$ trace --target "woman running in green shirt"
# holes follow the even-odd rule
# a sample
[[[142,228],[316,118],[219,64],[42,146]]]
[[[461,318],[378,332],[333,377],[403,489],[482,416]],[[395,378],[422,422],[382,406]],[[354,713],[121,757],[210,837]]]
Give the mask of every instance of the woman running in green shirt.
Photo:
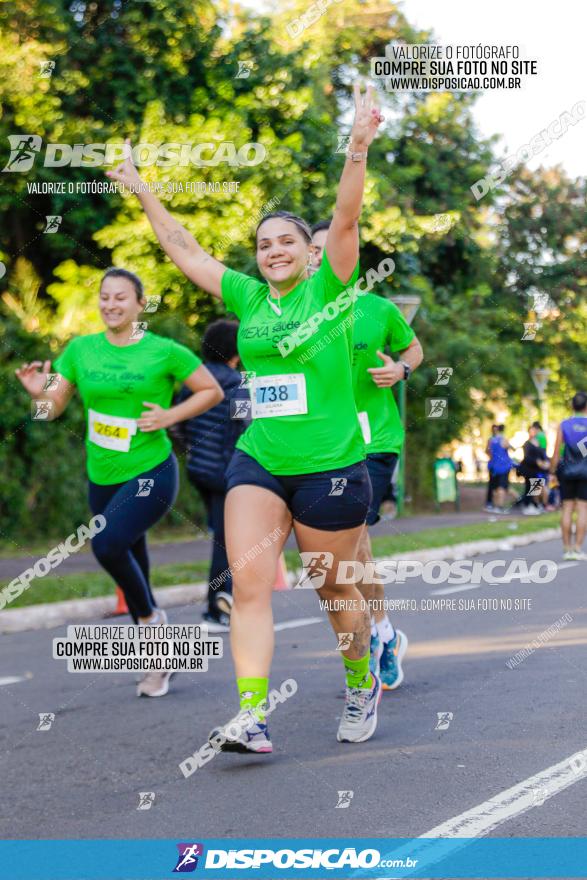
[[[361,211],[368,148],[382,119],[369,86],[364,97],[355,85],[355,118],[322,267],[309,278],[311,233],[304,221],[283,211],[265,218],[257,227],[256,258],[264,282],[229,269],[204,251],[192,236],[142,184],[130,158],[107,175],[134,189],[165,252],[189,279],[219,299],[240,318],[239,354],[251,378],[252,423],[239,441],[227,474],[226,533],[228,560],[234,569],[231,644],[240,700],[238,720],[211,733],[211,744],[224,751],[268,752],[272,749],[264,714],[274,642],[271,600],[279,556],[292,527],[305,563],[307,585],[317,587],[340,645],[346,673],[346,700],[337,740],[354,743],[371,738],[376,726],[381,681],[369,671],[370,621],[355,584],[337,584],[337,562],[354,559],[372,493],[365,464],[365,451],[353,394],[352,369],[352,297],[347,289],[358,279],[358,222]]]
[[[90,507],[94,515],[102,514],[107,524],[91,541],[96,558],[124,592],[129,610],[135,622],[158,624],[166,621],[165,611],[158,609],[150,586],[146,533],[173,505],[178,489],[178,469],[165,428],[206,411],[222,399],[223,393],[213,377],[190,350],[172,340],[142,330],[138,319],[146,303],[140,278],[124,269],[108,269],[100,286],[99,306],[106,332],[73,338],[55,363],[51,390],[47,390],[47,374],[51,372],[50,361],[25,364],[15,373],[32,399],[50,402],[50,421],[62,415],[77,387],[83,402],[87,423],[86,444]],[[149,671],[138,686],[138,696],[161,696],[167,694],[170,672]],[[170,407],[175,382],[183,382],[194,393],[180,405]]]

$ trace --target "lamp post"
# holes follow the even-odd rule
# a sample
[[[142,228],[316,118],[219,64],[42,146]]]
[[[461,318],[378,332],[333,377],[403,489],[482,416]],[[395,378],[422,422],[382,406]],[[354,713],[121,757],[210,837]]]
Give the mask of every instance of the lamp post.
[[[544,367],[531,370],[531,376],[537,391],[537,395],[539,406],[542,426],[545,432],[548,427],[548,413],[547,402],[544,393],[551,373],[550,369]]]
[[[399,294],[390,297],[391,301],[399,308],[409,326],[413,321],[420,305],[422,299],[417,295]],[[397,510],[398,516],[403,515],[405,495],[405,439],[400,449],[398,461],[397,498]],[[405,434],[406,424],[406,381],[399,381],[398,394],[398,402],[399,412],[403,428]]]

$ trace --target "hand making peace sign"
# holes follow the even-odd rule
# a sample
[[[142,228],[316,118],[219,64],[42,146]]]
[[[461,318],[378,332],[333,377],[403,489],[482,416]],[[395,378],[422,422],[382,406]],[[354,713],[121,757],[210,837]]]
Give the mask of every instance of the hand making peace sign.
[[[353,87],[355,106],[355,117],[351,133],[351,141],[355,149],[367,148],[372,142],[379,126],[384,120],[377,105],[373,85],[368,85],[363,96],[360,84],[356,82]]]

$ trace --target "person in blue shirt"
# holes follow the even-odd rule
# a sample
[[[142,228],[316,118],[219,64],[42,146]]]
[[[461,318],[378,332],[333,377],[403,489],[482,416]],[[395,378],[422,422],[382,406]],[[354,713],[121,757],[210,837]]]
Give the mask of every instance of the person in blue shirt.
[[[237,346],[238,321],[221,319],[207,326],[202,342],[202,357],[206,367],[224,391],[224,400],[201,416],[182,422],[181,438],[186,446],[188,479],[201,495],[206,508],[209,527],[214,534],[208,581],[208,607],[203,617],[211,631],[228,630],[232,605],[232,578],[226,553],[224,530],[224,509],[226,493],[225,475],[237,441],[250,422],[250,399],[242,375],[236,368],[239,362]],[[180,393],[180,400],[190,392],[184,388]]]
[[[573,416],[562,421],[558,429],[554,452],[551,462],[551,472],[556,475],[559,481],[560,493],[562,503],[561,526],[563,541],[563,559],[586,560],[587,555],[581,550],[587,529],[587,392],[577,392],[572,399]],[[573,544],[572,531],[574,509],[576,513],[575,535]]]
[[[488,467],[490,478],[487,505],[485,509],[491,512],[505,513],[505,502],[509,486],[509,473],[514,464],[509,455],[510,445],[504,434],[505,425],[493,425],[492,430],[492,436],[487,443],[487,453],[489,457]]]

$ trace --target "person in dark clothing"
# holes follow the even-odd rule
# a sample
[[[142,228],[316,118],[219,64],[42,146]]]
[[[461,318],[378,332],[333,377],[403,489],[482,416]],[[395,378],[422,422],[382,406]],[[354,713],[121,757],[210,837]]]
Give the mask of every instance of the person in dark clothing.
[[[199,492],[206,507],[209,527],[213,533],[213,543],[208,582],[208,607],[203,616],[206,623],[216,629],[228,629],[232,600],[232,579],[226,553],[224,532],[225,474],[237,440],[250,422],[250,398],[241,373],[236,370],[239,359],[237,348],[238,321],[220,319],[210,324],[205,331],[202,343],[202,357],[206,367],[224,391],[224,400],[200,417],[187,420],[182,425],[182,439],[186,447],[188,478]],[[189,393],[187,389],[181,389],[180,400]]]
[[[538,422],[534,422],[529,428],[529,437],[523,447],[523,459],[518,469],[518,474],[524,477],[525,483],[525,490],[521,500],[524,515],[536,515],[542,512],[542,507],[539,503],[541,498],[545,475],[549,469],[549,462],[544,451],[537,438],[542,431],[542,427]],[[536,480],[540,480],[541,484],[536,484]]]
[[[559,480],[562,511],[561,525],[565,560],[586,561],[587,557],[582,548],[587,530],[587,393],[579,390],[572,399],[573,416],[563,420],[559,426],[550,470]],[[573,541],[573,512],[576,512],[575,535]]]

